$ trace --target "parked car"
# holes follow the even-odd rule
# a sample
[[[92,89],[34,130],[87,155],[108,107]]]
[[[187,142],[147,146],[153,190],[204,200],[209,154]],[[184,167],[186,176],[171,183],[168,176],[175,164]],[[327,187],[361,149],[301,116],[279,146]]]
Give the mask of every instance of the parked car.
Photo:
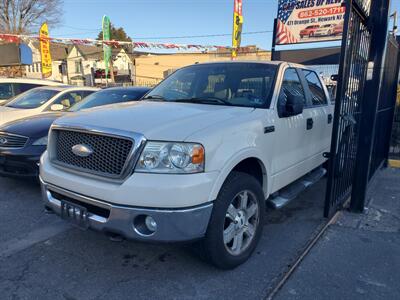
[[[345,21],[341,21],[339,24],[335,25],[333,32],[334,35],[341,35],[343,34],[344,22]]]
[[[15,78],[0,78],[0,106],[5,104],[8,100],[24,92],[36,87],[45,86],[61,86],[65,84],[57,82],[46,80],[35,79]]]
[[[312,25],[308,26],[300,31],[300,38],[309,37],[313,37],[315,32],[320,26],[321,25]]]
[[[99,90],[98,88],[86,87],[77,87],[65,86],[51,87],[41,87],[32,89],[19,95],[4,105],[0,107],[0,126],[11,121],[38,114],[51,111],[61,111],[69,109],[73,105],[92,93]]]
[[[304,66],[281,62],[226,62],[193,65],[177,70],[146,95],[141,102],[134,106],[109,108],[65,116],[55,121],[50,129],[48,150],[41,156],[40,171],[43,199],[46,205],[62,217],[79,226],[142,241],[157,242],[200,241],[209,261],[221,268],[233,268],[247,260],[256,247],[263,229],[266,201],[277,208],[292,200],[284,188],[293,187],[293,191],[318,180],[325,173],[321,166],[326,160],[322,154],[330,149],[333,107],[327,89],[315,71]]]
[[[334,24],[326,24],[321,26],[314,32],[314,36],[328,36],[333,35],[335,26]]]
[[[148,92],[150,88],[138,87],[129,87],[125,88],[112,88],[101,90],[90,95],[80,102],[72,106],[69,110],[62,112],[51,112],[25,118],[8,123],[0,128],[0,175],[18,177],[38,177],[38,165],[40,157],[46,149],[48,140],[48,134],[51,124],[58,118],[64,115],[82,110],[100,106],[111,105],[124,102],[129,102],[138,100]]]

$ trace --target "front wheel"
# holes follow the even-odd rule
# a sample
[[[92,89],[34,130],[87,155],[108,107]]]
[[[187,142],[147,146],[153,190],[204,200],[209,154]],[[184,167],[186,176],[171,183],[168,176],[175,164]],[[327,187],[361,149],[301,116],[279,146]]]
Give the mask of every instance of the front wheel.
[[[203,240],[206,258],[213,264],[218,267],[224,269],[232,269],[245,262],[250,256],[256,247],[261,236],[265,213],[265,201],[262,189],[258,181],[253,177],[247,174],[238,172],[233,172],[227,179],[222,188],[215,202],[211,218],[204,241]]]

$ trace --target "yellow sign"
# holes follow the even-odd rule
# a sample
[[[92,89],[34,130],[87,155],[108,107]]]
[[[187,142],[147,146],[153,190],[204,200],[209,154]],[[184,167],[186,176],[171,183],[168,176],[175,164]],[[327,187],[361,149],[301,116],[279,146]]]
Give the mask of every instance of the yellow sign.
[[[42,75],[43,78],[47,78],[51,76],[52,74],[52,63],[50,49],[50,45],[48,27],[47,23],[43,23],[41,27],[39,32],[40,42],[41,57]]]
[[[241,36],[243,23],[242,6],[242,0],[234,0],[234,16],[233,25],[232,46],[232,58],[236,57],[237,55],[237,50],[240,46],[241,42]]]

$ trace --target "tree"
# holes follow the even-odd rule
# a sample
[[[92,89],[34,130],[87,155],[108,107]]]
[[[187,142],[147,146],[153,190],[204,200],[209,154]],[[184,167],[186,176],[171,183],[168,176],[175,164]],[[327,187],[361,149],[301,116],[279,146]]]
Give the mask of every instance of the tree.
[[[46,22],[50,25],[54,25],[59,23],[61,18],[63,0],[0,0],[0,32],[19,34],[28,34],[34,32],[36,32],[43,22]]]
[[[112,23],[110,32],[111,40],[132,42],[132,40],[126,33],[124,29],[122,27],[116,28]],[[101,32],[98,35],[97,40],[103,40],[103,31],[99,31]]]

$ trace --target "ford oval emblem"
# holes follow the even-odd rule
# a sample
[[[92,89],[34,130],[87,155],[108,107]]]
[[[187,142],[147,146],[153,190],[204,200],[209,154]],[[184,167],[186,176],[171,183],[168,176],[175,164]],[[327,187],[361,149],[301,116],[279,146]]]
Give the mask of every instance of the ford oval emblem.
[[[86,157],[90,156],[93,152],[93,150],[88,146],[83,144],[79,144],[72,147],[72,152],[77,156],[82,157]]]
[[[0,138],[0,145],[4,145],[7,144],[8,140],[5,138]]]

